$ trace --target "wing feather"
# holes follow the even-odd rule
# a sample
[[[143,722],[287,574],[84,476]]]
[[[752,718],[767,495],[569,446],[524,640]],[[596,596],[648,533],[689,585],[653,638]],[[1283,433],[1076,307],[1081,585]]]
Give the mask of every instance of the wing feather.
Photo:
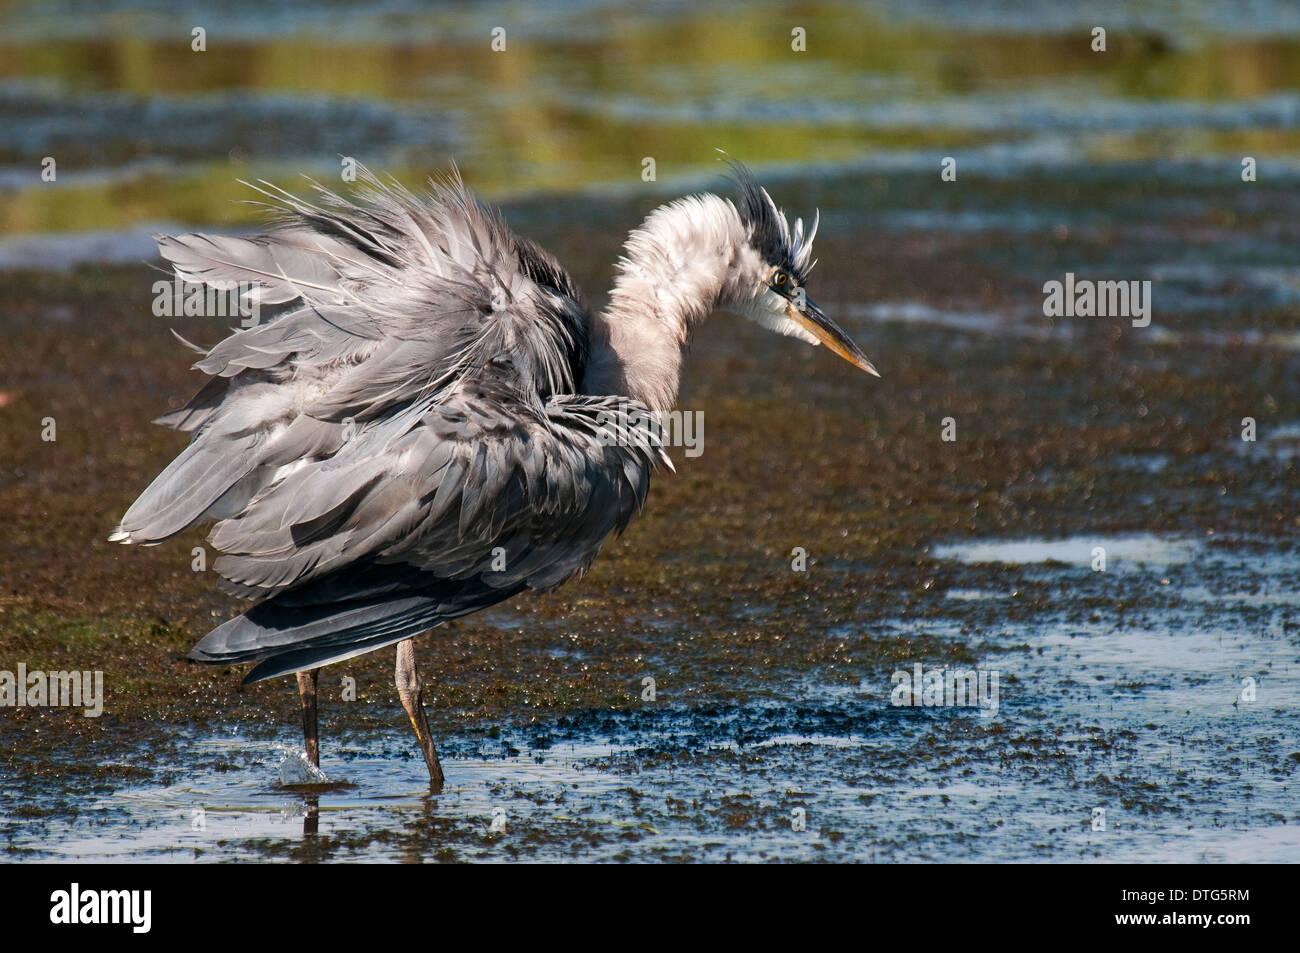
[[[573,281],[545,251],[514,233],[454,177],[420,197],[363,169],[355,201],[317,185],[314,203],[262,182],[257,188],[282,218],[278,230],[254,239],[196,235],[159,238],[159,249],[180,277],[223,287],[235,282],[270,312],[262,324],[235,332],[209,350],[195,366],[211,378],[188,405],[158,421],[191,434],[191,443],[129,508],[113,539],[155,543],[205,518],[218,519],[208,539],[221,554],[214,565],[228,590],[260,602],[203,638],[192,656],[207,662],[262,661],[249,678],[262,678],[372,650],[528,589],[546,590],[585,570],[610,532],[621,531],[644,503],[651,471],[668,460],[650,433],[620,417],[626,399],[576,395],[586,359],[589,314]]]

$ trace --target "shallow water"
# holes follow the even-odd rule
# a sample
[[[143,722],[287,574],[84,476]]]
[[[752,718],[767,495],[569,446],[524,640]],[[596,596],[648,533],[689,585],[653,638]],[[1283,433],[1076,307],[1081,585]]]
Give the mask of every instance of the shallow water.
[[[1197,554],[1194,541],[1161,539],[1150,534],[1114,538],[1094,537],[1075,537],[1062,540],[1023,540],[967,543],[936,547],[932,554],[939,559],[955,558],[967,563],[1017,563],[1056,562],[1086,566],[1097,560],[1105,560],[1098,572],[1115,564],[1158,565],[1174,565],[1188,562]]]
[[[1257,151],[1269,175],[1300,175],[1300,18],[1285,0],[1252,3],[1245,14],[1211,0],[1081,9],[1069,4],[827,3],[790,10],[777,3],[658,4],[652,13],[601,0],[552,0],[542,4],[291,3],[273,12],[253,0],[177,6],[127,0],[92,6],[20,1],[0,6],[0,232],[89,231],[160,220],[199,225],[253,221],[236,178],[268,177],[288,183],[304,172],[337,182],[343,155],[416,181],[456,160],[476,187],[496,198],[548,190],[611,186],[658,194],[656,184],[642,182],[642,162],[652,156],[660,183],[713,182],[717,147],[765,170],[817,167],[929,172],[943,155],[959,155],[963,172],[1012,178],[1044,165],[1073,170],[1123,160],[1234,162]],[[957,211],[928,223],[939,228],[1034,228],[1034,218],[1014,207]],[[884,223],[923,228],[932,212],[900,209],[885,216]],[[1100,21],[1112,31],[1107,53],[1091,52],[1088,32]],[[191,51],[188,33],[199,26],[209,33],[206,52]],[[55,182],[37,178],[46,155],[59,161]],[[806,51],[791,49],[793,29],[806,30]],[[506,49],[490,48],[495,29],[505,30]]]
[[[238,736],[194,737],[180,746],[176,783],[127,787],[88,801],[76,817],[9,831],[10,850],[49,860],[414,859],[821,859],[967,861],[1034,860],[1294,861],[1300,858],[1293,789],[1300,753],[1300,660],[1283,622],[1294,609],[1295,553],[1217,546],[1212,550],[1147,534],[1101,542],[1124,569],[1092,574],[1085,542],[984,541],[934,552],[937,558],[1004,564],[990,584],[936,594],[938,609],[922,627],[939,640],[969,640],[975,624],[981,647],[970,667],[1001,676],[996,714],[968,707],[892,706],[890,670],[863,672],[857,688],[808,679],[730,702],[687,706],[663,700],[626,711],[581,713],[503,732],[499,739],[444,738],[447,790],[429,799],[423,765],[401,733],[326,734],[323,768],[334,786],[306,791],[281,784],[282,762],[299,757],[290,744]],[[1030,620],[981,619],[982,606],[1032,581],[1058,590],[1053,609]],[[1117,614],[1104,603],[1155,590],[1165,606]],[[944,660],[917,656],[894,670],[941,666]],[[1093,808],[1105,808],[1105,830],[1093,830]],[[1243,700],[1243,679],[1253,680],[1254,700]],[[1247,594],[1251,613],[1243,616],[1236,593]]]

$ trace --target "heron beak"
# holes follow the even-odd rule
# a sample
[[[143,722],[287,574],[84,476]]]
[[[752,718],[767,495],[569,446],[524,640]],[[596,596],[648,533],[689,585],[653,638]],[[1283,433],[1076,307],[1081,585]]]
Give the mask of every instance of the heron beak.
[[[860,369],[876,377],[880,377],[878,370],[848,335],[826,316],[816,304],[805,296],[803,300],[803,309],[798,308],[793,300],[787,304],[787,315],[793,320],[812,334],[832,351],[839,356]]]

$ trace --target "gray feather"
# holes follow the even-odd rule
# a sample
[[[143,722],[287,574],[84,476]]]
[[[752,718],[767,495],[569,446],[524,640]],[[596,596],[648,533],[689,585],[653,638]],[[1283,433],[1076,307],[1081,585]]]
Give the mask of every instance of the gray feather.
[[[158,420],[193,435],[191,443],[130,507],[119,529],[128,542],[156,542],[206,517],[219,519],[209,536],[224,589],[261,601],[207,635],[192,656],[208,663],[261,662],[249,678],[262,678],[328,663],[378,648],[528,589],[546,590],[586,569],[609,533],[621,530],[644,502],[650,472],[667,459],[653,439],[628,441],[625,427],[603,421],[624,399],[576,395],[585,367],[590,316],[570,278],[547,253],[513,233],[454,178],[421,198],[362,169],[363,184],[356,202],[318,186],[315,204],[263,183],[259,189],[283,217],[280,230],[253,240],[194,235],[159,239],[160,251],[181,276],[209,283],[252,282],[262,303],[279,307],[262,324],[236,332],[206,352],[196,366],[211,378],[187,406]],[[494,564],[504,549],[506,569]]]

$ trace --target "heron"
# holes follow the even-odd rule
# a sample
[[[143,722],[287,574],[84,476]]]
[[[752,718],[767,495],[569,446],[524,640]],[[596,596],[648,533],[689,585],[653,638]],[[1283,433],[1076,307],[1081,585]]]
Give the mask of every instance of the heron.
[[[606,308],[591,310],[571,277],[548,252],[510,229],[500,211],[477,199],[454,168],[417,193],[362,166],[347,197],[312,180],[307,199],[262,180],[249,184],[272,217],[265,233],[251,238],[201,234],[156,237],[160,253],[180,280],[240,290],[263,309],[259,321],[204,350],[194,366],[209,378],[188,403],[154,422],[190,434],[190,442],[125,512],[110,541],[151,546],[207,521],[221,588],[253,604],[203,637],[187,657],[213,666],[255,663],[243,683],[296,674],[301,700],[306,756],[319,768],[317,693],[321,667],[396,645],[395,684],[437,794],[445,779],[427,718],[412,639],[427,630],[529,591],[546,592],[587,571],[607,537],[621,533],[644,506],[652,473],[673,467],[653,422],[676,404],[684,355],[698,326],[715,310],[736,313],[780,334],[825,347],[869,374],[880,376],[863,352],[813,301],[806,290],[818,220],[791,222],[746,167],[728,158],[735,200],[705,191],[654,209],[627,237]]]

